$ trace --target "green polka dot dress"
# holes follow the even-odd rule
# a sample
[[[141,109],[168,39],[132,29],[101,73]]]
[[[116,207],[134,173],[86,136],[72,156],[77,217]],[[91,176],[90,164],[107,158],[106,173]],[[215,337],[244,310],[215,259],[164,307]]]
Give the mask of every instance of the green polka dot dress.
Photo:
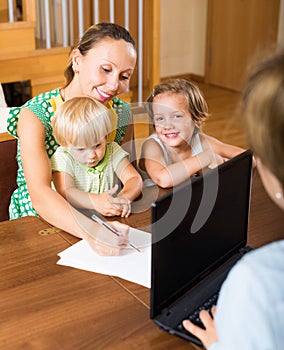
[[[13,136],[17,138],[17,125],[20,112],[22,108],[28,108],[35,114],[44,126],[46,134],[45,141],[46,151],[49,158],[52,156],[58,146],[52,134],[51,119],[55,111],[57,106],[63,102],[61,98],[59,89],[56,89],[39,95],[26,102],[23,106],[11,108],[7,122],[7,131]],[[13,193],[11,199],[9,210],[10,219],[14,219],[26,216],[38,216],[32,205],[28,191],[21,161],[21,148],[20,141],[18,138],[17,153],[16,157],[18,164],[17,182],[18,188]],[[117,127],[114,141],[121,144],[129,122],[130,112],[130,105],[117,98],[112,99],[112,107],[115,111],[118,117],[117,123]]]

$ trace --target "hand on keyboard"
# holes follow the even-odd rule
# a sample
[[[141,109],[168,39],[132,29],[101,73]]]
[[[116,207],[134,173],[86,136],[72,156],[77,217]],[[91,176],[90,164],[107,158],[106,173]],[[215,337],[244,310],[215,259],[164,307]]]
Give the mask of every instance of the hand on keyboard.
[[[184,328],[195,336],[201,340],[206,349],[208,349],[210,345],[218,341],[218,339],[214,321],[214,317],[216,308],[215,306],[211,309],[211,313],[210,315],[210,311],[205,310],[201,310],[199,314],[200,321],[201,321],[204,327],[205,328],[202,328],[196,325],[190,321],[188,320],[184,320],[183,323]]]
[[[211,312],[212,309],[216,304],[218,297],[218,293],[216,293],[216,294],[208,299],[203,305],[198,308],[188,316],[188,320],[195,324],[196,325],[204,329],[206,329],[205,328],[201,320],[200,319],[200,312],[203,310],[207,310],[213,319],[213,315]]]

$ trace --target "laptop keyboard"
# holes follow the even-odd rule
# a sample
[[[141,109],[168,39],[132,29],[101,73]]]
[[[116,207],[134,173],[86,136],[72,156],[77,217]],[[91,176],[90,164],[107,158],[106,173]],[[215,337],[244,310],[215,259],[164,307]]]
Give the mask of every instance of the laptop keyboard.
[[[212,307],[216,305],[219,293],[216,293],[203,303],[203,305],[202,305],[192,312],[187,318],[193,323],[204,329],[206,329],[205,328],[202,322],[199,317],[199,315],[200,311],[205,310],[209,311],[211,315],[211,311]],[[183,331],[185,330],[181,322],[178,326],[178,329]]]

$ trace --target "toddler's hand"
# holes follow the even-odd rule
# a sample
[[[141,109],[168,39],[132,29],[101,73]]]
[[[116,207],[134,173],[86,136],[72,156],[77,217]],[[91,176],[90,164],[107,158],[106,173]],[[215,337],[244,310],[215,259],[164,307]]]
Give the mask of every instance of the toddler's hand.
[[[90,195],[92,202],[93,208],[101,214],[105,216],[120,216],[122,211],[121,205],[116,201],[114,201],[115,197],[114,196],[118,188],[117,184],[116,186],[110,190],[99,194],[90,194]]]
[[[116,207],[120,209],[121,213],[119,215],[122,217],[127,217],[130,215],[131,211],[131,201],[123,196],[122,194],[118,194],[116,197],[116,193],[118,189],[118,185],[115,185],[111,190],[107,191],[108,195],[109,195],[109,199]]]
[[[111,190],[107,191],[107,193],[109,197],[110,202],[112,202],[115,207],[122,212],[119,214],[122,217],[127,217],[130,215],[131,211],[131,202],[130,200],[126,198],[121,194],[116,195],[118,189],[118,185],[115,185]]]

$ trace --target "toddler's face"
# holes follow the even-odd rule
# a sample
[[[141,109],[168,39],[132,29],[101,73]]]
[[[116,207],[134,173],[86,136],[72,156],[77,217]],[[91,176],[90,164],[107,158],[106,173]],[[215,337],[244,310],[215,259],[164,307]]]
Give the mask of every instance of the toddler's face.
[[[192,136],[194,129],[195,125],[193,121],[190,113],[188,110],[188,106],[186,98],[181,94],[174,93],[170,92],[166,92],[158,95],[154,98],[152,108],[153,106],[153,116],[155,129],[157,134],[161,141],[169,146],[173,147],[178,146],[185,141],[189,142]]]
[[[97,165],[103,158],[105,154],[106,148],[106,139],[104,138],[97,144],[90,148],[80,147],[75,147],[71,145],[67,148],[76,161],[81,164],[89,167],[93,167]]]

